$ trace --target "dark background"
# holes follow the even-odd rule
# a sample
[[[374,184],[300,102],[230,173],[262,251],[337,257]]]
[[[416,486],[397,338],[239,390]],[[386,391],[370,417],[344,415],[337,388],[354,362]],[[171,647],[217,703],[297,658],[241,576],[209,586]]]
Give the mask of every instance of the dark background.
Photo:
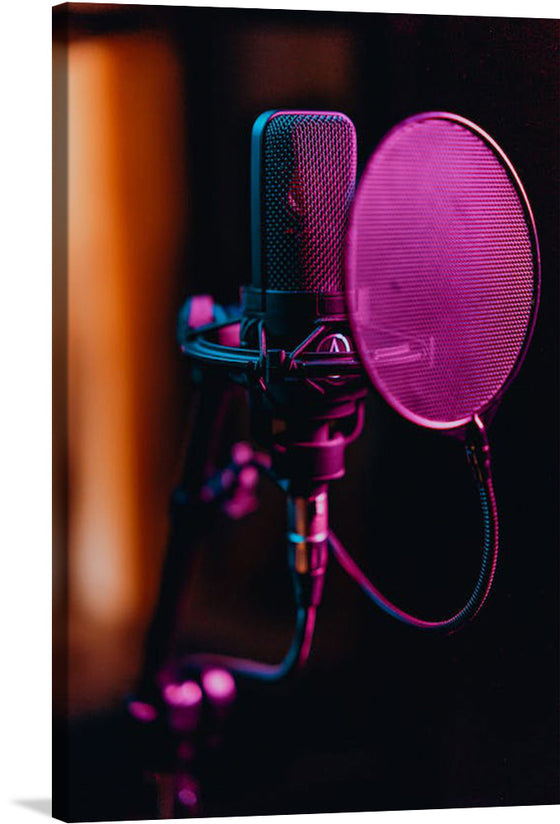
[[[338,109],[349,115],[357,128],[360,167],[386,131],[401,119],[424,110],[450,110],[479,124],[504,149],[522,180],[534,212],[542,255],[541,305],[533,340],[522,370],[505,397],[490,430],[501,531],[501,555],[492,596],[474,624],[451,638],[429,637],[394,622],[373,607],[332,562],[311,660],[303,679],[286,687],[240,686],[240,700],[224,752],[207,777],[205,815],[235,815],[473,806],[552,804],[559,802],[558,485],[558,270],[559,25],[556,21],[428,16],[132,7],[93,15],[76,6],[71,14],[71,37],[94,37],[151,26],[173,37],[185,74],[190,223],[178,285],[181,295],[210,290],[221,301],[235,300],[240,283],[249,280],[249,137],[253,119],[266,108]],[[386,594],[405,608],[431,619],[455,611],[467,597],[479,564],[479,513],[460,445],[452,439],[413,427],[372,395],[364,435],[348,450],[346,479],[332,486],[332,524],[351,552]],[[260,511],[241,523],[216,522],[207,534],[186,619],[186,642],[277,660],[288,642],[292,613],[282,538],[283,501],[265,486]],[[60,797],[68,795],[73,820],[154,815],[151,796],[137,789],[138,768],[119,713],[108,707],[104,713],[75,718],[57,756],[69,769],[69,785],[60,775]],[[323,84],[289,60],[300,48],[317,49],[328,75],[329,42],[343,74]],[[231,439],[245,435],[245,417],[240,407],[228,425]],[[211,637],[214,612],[228,616],[229,634]],[[185,364],[178,393],[187,410],[190,398]],[[55,35],[65,31],[69,19],[63,11],[55,19]]]

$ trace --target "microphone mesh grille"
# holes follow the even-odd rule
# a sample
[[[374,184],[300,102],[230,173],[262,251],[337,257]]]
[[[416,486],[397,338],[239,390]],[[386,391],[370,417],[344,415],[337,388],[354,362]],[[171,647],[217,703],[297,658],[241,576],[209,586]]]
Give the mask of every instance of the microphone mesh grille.
[[[405,417],[428,427],[447,428],[460,425],[488,406],[520,365],[531,332],[537,304],[539,273],[538,247],[530,209],[519,180],[501,150],[479,128],[455,116],[435,113],[414,117],[392,130],[370,159],[355,197],[349,238],[347,280],[350,315],[356,342],[369,375],[385,399]]]
[[[280,291],[341,292],[343,288],[344,245],[347,230],[349,209],[354,192],[356,160],[356,142],[354,128],[350,120],[340,114],[330,113],[282,113],[272,117],[267,125],[263,150],[262,229],[264,235],[263,254],[266,288]]]

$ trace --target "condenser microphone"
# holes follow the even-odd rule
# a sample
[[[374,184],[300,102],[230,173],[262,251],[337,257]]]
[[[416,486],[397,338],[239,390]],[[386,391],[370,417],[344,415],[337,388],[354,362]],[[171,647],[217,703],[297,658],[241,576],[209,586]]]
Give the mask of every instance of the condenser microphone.
[[[242,290],[241,344],[256,349],[267,370],[259,384],[250,389],[251,432],[256,441],[271,450],[279,476],[321,483],[344,474],[343,455],[348,431],[333,431],[331,422],[352,419],[357,411],[356,403],[366,392],[361,370],[355,355],[347,315],[344,287],[345,250],[350,210],[355,191],[357,151],[356,133],[352,121],[341,112],[276,110],[262,113],[254,123],[251,142],[251,218],[252,282]],[[339,358],[346,358],[354,368],[353,376],[338,370]],[[311,359],[304,364],[299,356]]]
[[[261,114],[254,123],[251,142],[251,219],[252,281],[242,292],[243,323],[242,338],[250,343],[254,340],[256,325],[262,321],[270,342],[287,347],[311,331],[319,319],[344,322],[346,315],[344,296],[344,249],[351,203],[354,195],[356,176],[356,135],[352,121],[340,112],[273,110]],[[329,341],[334,351],[346,343],[340,338]],[[323,351],[330,351],[325,343]]]
[[[344,277],[346,239],[356,180],[357,141],[353,123],[344,113],[325,111],[270,110],[258,116],[254,124],[251,139],[251,231],[252,267],[250,283],[241,289],[240,346],[225,346],[216,339],[217,326],[179,332],[183,352],[210,365],[223,366],[248,389],[251,436],[255,442],[271,452],[275,474],[295,488],[308,490],[344,474],[343,452],[349,437],[354,437],[363,423],[364,373],[353,344],[346,307]]]

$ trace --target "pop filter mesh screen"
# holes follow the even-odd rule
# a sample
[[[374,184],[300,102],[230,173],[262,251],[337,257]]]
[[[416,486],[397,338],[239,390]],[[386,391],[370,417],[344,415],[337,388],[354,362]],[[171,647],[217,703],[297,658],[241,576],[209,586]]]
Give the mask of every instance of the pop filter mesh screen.
[[[413,422],[435,428],[450,428],[462,425],[499,395],[520,364],[531,333],[536,310],[539,281],[538,246],[531,212],[521,184],[507,158],[490,138],[471,123],[453,115],[430,113],[406,121],[391,131],[371,157],[360,182],[352,210],[347,249],[346,281],[349,313],[357,348],[374,385],[394,408]]]

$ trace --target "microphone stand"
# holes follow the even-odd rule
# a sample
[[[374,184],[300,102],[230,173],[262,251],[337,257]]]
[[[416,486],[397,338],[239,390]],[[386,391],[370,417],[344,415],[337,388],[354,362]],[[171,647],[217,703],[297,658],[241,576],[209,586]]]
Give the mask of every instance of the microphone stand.
[[[186,768],[185,752],[179,752],[162,697],[162,679],[172,659],[182,604],[190,581],[197,547],[219,507],[219,496],[202,496],[205,483],[215,474],[215,464],[225,417],[235,388],[213,369],[202,372],[195,367],[192,374],[196,385],[193,413],[188,441],[178,484],[171,494],[169,510],[169,529],[157,600],[145,638],[143,661],[134,693],[126,702],[136,754],[146,776],[156,785],[158,813],[161,818],[172,817],[178,798],[182,807],[194,814],[198,809],[198,797],[195,780]],[[180,703],[174,714],[179,716],[179,727],[191,726],[196,719],[194,702],[190,710]]]
[[[224,384],[223,377],[207,373],[202,377],[197,388],[193,424],[179,482],[171,495],[169,511],[169,531],[162,571],[158,599],[146,636],[143,665],[137,688],[135,700],[148,703],[155,698],[157,677],[171,653],[184,591],[185,582],[189,580],[197,545],[216,506],[214,501],[201,501],[200,490],[213,469],[224,417],[232,395],[232,388]]]
[[[226,415],[235,388],[221,371],[211,368],[202,368],[195,364],[191,371],[191,379],[195,387],[194,409],[179,481],[171,496],[169,508],[169,530],[157,601],[145,639],[143,663],[134,698],[128,702],[132,715],[139,714],[141,721],[156,711],[150,702],[159,700],[158,677],[172,652],[185,585],[189,578],[197,545],[216,506],[214,496],[201,496],[203,485],[216,469],[216,460]],[[225,321],[230,311],[219,306],[208,296],[200,295],[188,299],[180,310],[178,321],[178,333],[179,337],[218,320]],[[235,330],[235,323],[226,323]]]
[[[223,421],[234,387],[226,385],[222,371],[211,362],[193,372],[199,376],[193,422],[180,480],[170,501],[170,527],[158,598],[146,636],[144,659],[135,694],[126,703],[148,771],[157,784],[160,815],[200,815],[200,783],[197,774],[220,736],[236,695],[234,676],[272,683],[290,678],[302,669],[309,657],[317,609],[321,600],[329,550],[328,482],[344,475],[344,447],[360,433],[363,423],[363,385],[352,383],[349,390],[328,381],[326,398],[319,382],[306,379],[286,382],[283,371],[276,379],[262,331],[259,356],[263,377],[249,382],[251,429],[255,440],[264,447],[270,459],[246,446],[233,450],[233,462],[222,471],[216,471],[215,463]],[[178,661],[173,655],[181,605],[199,541],[221,505],[226,511],[240,485],[246,466],[272,478],[287,495],[287,551],[297,609],[294,636],[286,656],[278,665],[214,654],[195,654]],[[318,334],[316,330],[292,354],[293,361]],[[354,430],[344,432],[345,422],[355,416]],[[342,371],[341,361],[330,362],[329,367]]]
[[[128,703],[148,771],[157,788],[159,816],[188,817],[201,814],[200,775],[223,733],[234,703],[236,690],[234,676],[272,683],[292,677],[304,667],[310,653],[317,608],[320,604],[328,557],[328,481],[343,474],[344,437],[339,434],[331,435],[328,422],[314,423],[305,434],[298,424],[299,436],[289,427],[274,451],[271,468],[256,452],[244,465],[251,465],[274,479],[287,495],[287,550],[297,608],[296,626],[292,643],[284,659],[278,665],[214,654],[193,654],[182,660],[173,660],[172,649],[183,592],[190,576],[195,549],[213,515],[232,488],[218,490],[216,479],[225,474],[216,472],[209,482],[202,467],[208,464],[201,437],[208,434],[209,409],[216,408],[222,395],[218,384],[211,382],[207,386],[208,395],[201,394],[180,484],[172,495],[169,538],[158,600],[146,639],[144,663],[135,696]],[[194,494],[194,482],[202,482],[201,491],[214,487],[214,498]]]
[[[364,385],[354,352],[316,350],[316,342],[331,326],[322,321],[290,351],[269,345],[263,320],[253,324],[258,348],[212,342],[207,336],[225,331],[240,318],[229,318],[185,331],[180,336],[182,351],[207,369],[200,387],[191,439],[180,483],[172,498],[170,534],[158,601],[146,640],[146,654],[136,696],[127,703],[130,714],[149,733],[144,739],[145,754],[159,789],[161,815],[200,815],[200,780],[196,777],[219,738],[236,695],[234,675],[273,684],[301,671],[309,656],[317,611],[321,598],[329,551],[376,605],[403,622],[427,630],[454,632],[477,614],[491,587],[498,551],[498,528],[490,465],[490,452],[484,423],[476,413],[464,434],[467,456],[477,484],[484,520],[483,558],[474,591],[465,607],[449,619],[427,622],[405,612],[387,600],[362,572],[328,526],[328,483],[344,475],[344,448],[359,436],[364,422]],[[207,524],[221,505],[233,518],[243,514],[244,506],[231,508],[246,468],[270,476],[287,495],[287,549],[297,609],[296,627],[289,651],[279,665],[206,653],[173,660],[172,651],[183,587],[190,574],[194,549]],[[269,460],[244,443],[225,470],[212,474],[227,392],[217,370],[224,367],[235,381],[248,388],[252,438],[268,452]]]

